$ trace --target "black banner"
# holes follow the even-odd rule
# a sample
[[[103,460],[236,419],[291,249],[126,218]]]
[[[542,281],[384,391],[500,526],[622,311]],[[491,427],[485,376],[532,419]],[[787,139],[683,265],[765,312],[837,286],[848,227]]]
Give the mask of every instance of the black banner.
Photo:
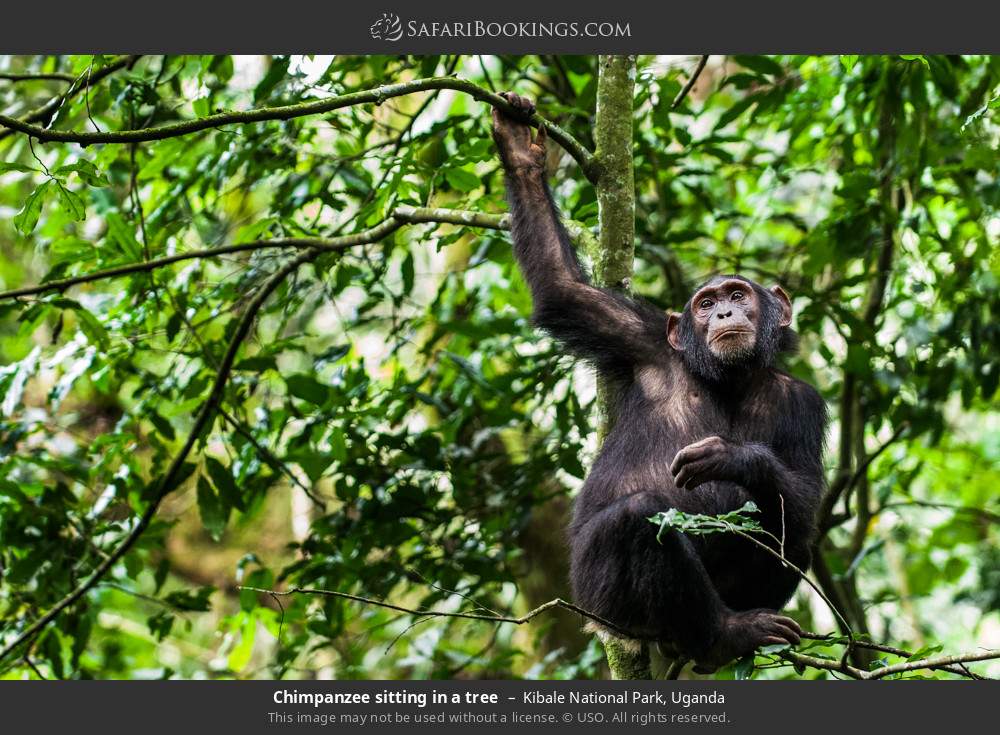
[[[241,734],[311,731],[321,727],[339,731],[467,733],[471,730],[576,733],[709,730],[790,732],[799,729],[813,734],[854,732],[931,732],[964,723],[990,722],[994,687],[990,682],[885,682],[875,685],[792,682],[539,682],[525,681],[133,682],[6,682],[0,685],[0,696],[5,732],[59,732],[84,728],[108,735],[141,732],[232,732]]]
[[[959,0],[947,4],[845,1],[825,4],[805,4],[788,0],[762,0],[751,3],[721,0],[712,4],[684,2],[530,2],[522,0],[475,4],[462,0],[429,0],[422,2],[343,3],[290,0],[278,4],[261,0],[180,1],[142,6],[122,0],[97,0],[91,3],[46,3],[44,18],[32,4],[8,3],[0,29],[0,53],[327,53],[350,54],[451,53],[664,53],[671,54],[738,53],[988,53],[998,51],[998,4]]]

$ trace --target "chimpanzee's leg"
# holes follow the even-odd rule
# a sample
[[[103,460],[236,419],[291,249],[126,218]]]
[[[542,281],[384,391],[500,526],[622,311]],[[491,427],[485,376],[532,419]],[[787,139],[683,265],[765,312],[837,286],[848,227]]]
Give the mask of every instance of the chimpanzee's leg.
[[[692,545],[684,536],[672,530],[665,532],[659,544],[656,539],[657,528],[646,519],[668,508],[669,502],[664,496],[650,493],[637,493],[622,498],[577,524],[572,540],[571,574],[576,602],[582,607],[645,637],[672,641],[686,654],[694,658],[707,654],[722,625],[725,608]]]
[[[767,643],[798,642],[798,626],[791,620],[767,610],[735,612],[725,606],[690,541],[674,530],[663,532],[660,544],[656,540],[657,528],[647,519],[670,506],[666,496],[646,492],[628,495],[586,517],[575,517],[571,533],[571,574],[577,605],[645,638],[670,641],[685,655],[697,661],[718,665]]]

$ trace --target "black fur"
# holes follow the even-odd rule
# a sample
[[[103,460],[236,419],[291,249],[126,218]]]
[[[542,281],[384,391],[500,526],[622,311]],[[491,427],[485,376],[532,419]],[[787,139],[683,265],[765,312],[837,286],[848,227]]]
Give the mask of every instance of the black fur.
[[[774,367],[778,354],[795,348],[795,333],[779,326],[780,306],[772,293],[747,279],[762,304],[753,356],[737,365],[722,364],[695,333],[690,303],[684,308],[680,328],[685,350],[679,353],[668,343],[666,314],[589,283],[558,217],[542,176],[507,171],[514,252],[533,295],[535,322],[563,343],[571,353],[590,360],[600,372],[617,383],[617,419],[576,502],[570,529],[572,580],[576,603],[643,638],[671,641],[683,653],[698,660],[721,661],[753,649],[777,623],[757,621],[750,609],[780,610],[797,586],[798,576],[746,540],[730,534],[689,537],[671,531],[657,544],[655,527],[646,518],[667,509],[716,514],[736,509],[752,498],[760,507],[763,527],[785,541],[785,556],[803,569],[807,567],[815,513],[823,487],[821,457],[827,409],[816,390]],[[690,444],[717,435],[731,448],[712,470],[728,479],[712,479],[693,489],[678,488],[670,468],[677,453]]]

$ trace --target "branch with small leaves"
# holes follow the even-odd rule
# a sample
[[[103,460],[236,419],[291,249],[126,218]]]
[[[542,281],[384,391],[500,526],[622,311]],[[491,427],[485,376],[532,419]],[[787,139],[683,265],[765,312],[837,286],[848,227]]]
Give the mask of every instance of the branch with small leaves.
[[[44,104],[19,118],[14,118],[0,115],[0,117],[20,125],[25,125],[45,131],[48,123],[63,104],[80,93],[89,89],[110,75],[124,68],[132,66],[141,57],[133,55],[119,57],[97,69],[90,69],[85,73],[78,76],[68,75],[58,75],[58,78],[71,82],[70,87]],[[12,135],[18,128],[0,123],[9,129],[0,131],[0,140]],[[25,75],[8,74],[3,77],[12,81],[24,81]],[[37,78],[47,77],[56,78],[57,75],[33,75]],[[34,123],[43,123],[35,126]]]
[[[782,647],[763,651],[777,656],[799,667],[810,667],[839,673],[858,680],[880,679],[891,675],[923,669],[942,670],[968,678],[983,678],[969,671],[961,664],[977,661],[1000,659],[1000,650],[990,649],[941,657],[927,657],[866,671],[848,664],[850,652],[855,648],[866,648],[910,659],[915,654],[891,646],[863,641],[857,638],[841,613],[823,591],[802,570],[757,536],[762,534],[771,538],[780,545],[780,540],[764,530],[756,519],[749,515],[759,510],[754,502],[747,502],[742,508],[720,515],[688,514],[674,508],[657,514],[648,520],[659,527],[657,539],[669,528],[682,533],[701,535],[717,533],[733,533],[755,544],[779,560],[783,565],[792,570],[814,590],[837,618],[848,634],[841,639],[830,635],[805,634],[803,638],[844,644],[845,650],[838,659],[829,659],[805,654]]]
[[[457,209],[418,207],[399,205],[383,221],[363,231],[336,237],[310,237],[265,239],[227,245],[214,248],[185,251],[166,256],[125,264],[94,272],[0,292],[0,301],[55,292],[62,292],[77,285],[150,271],[190,259],[207,259],[235,253],[271,249],[305,249],[320,252],[340,252],[356,246],[376,242],[408,224],[439,223],[487,229],[506,230],[510,227],[509,216]],[[593,237],[589,230],[579,223],[566,220],[564,224],[572,238],[585,246],[588,239]]]
[[[509,216],[462,210],[398,206],[390,216],[375,226],[359,232],[334,238],[307,238],[267,240],[177,254],[157,259],[133,263],[89,274],[0,293],[0,300],[63,290],[75,285],[147,271],[187,259],[212,257],[223,254],[272,247],[301,249],[300,253],[282,266],[263,284],[246,308],[228,345],[225,355],[216,370],[215,380],[186,440],[157,484],[154,496],[138,521],[113,551],[106,555],[89,576],[45,613],[23,628],[0,652],[0,662],[31,641],[64,610],[101,582],[150,526],[164,498],[180,485],[186,460],[201,434],[219,413],[223,394],[239,350],[267,298],[298,268],[329,252],[341,252],[353,246],[377,242],[406,224],[441,223],[493,229],[509,229]],[[558,607],[585,613],[570,603],[555,599],[520,620],[525,622],[551,608]],[[569,222],[568,227],[572,236],[585,239],[593,236],[580,224]],[[598,620],[613,630],[620,630],[607,621]],[[519,622],[513,618],[502,618],[497,622]],[[344,593],[329,593],[340,597]]]
[[[520,117],[521,113],[502,97],[469,81],[451,77],[431,77],[377,87],[309,102],[283,106],[259,108],[242,111],[225,111],[203,117],[153,127],[104,132],[53,130],[33,123],[34,113],[21,119],[0,114],[0,125],[9,129],[0,133],[0,138],[15,130],[43,142],[77,143],[81,145],[135,143],[179,137],[205,130],[231,125],[283,120],[324,114],[349,107],[365,104],[381,105],[387,99],[420,92],[446,89],[464,93],[479,101],[487,103],[510,115]],[[525,121],[535,127],[544,126],[549,137],[561,146],[578,162],[590,182],[598,180],[599,172],[596,158],[590,151],[559,125],[535,113]]]

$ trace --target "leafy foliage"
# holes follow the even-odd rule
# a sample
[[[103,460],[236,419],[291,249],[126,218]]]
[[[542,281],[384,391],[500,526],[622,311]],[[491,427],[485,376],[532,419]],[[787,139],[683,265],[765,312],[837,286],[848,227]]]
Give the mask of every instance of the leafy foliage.
[[[713,515],[686,513],[675,508],[656,514],[648,520],[658,527],[657,541],[661,539],[663,533],[668,529],[674,529],[682,533],[692,535],[701,535],[732,532],[736,530],[747,532],[757,532],[763,530],[759,522],[749,514],[758,512],[759,508],[754,502],[748,501],[740,508],[723,514]]]
[[[300,676],[317,670],[340,677],[597,676],[600,653],[570,615],[524,630],[451,619],[417,619],[331,597],[255,595],[236,586],[318,588],[389,599],[417,608],[525,610],[566,592],[561,536],[567,505],[593,452],[593,380],[530,327],[530,300],[502,232],[432,223],[404,227],[381,241],[322,256],[295,271],[264,304],[218,398],[220,411],[204,429],[152,524],[104,580],[31,641],[26,653],[37,670],[54,677]],[[789,369],[819,386],[836,414],[828,455],[831,484],[843,486],[826,522],[818,575],[853,612],[852,625],[917,649],[926,641],[960,649],[984,644],[1000,624],[998,518],[1000,299],[997,57],[713,57],[692,93],[671,110],[694,60],[641,57],[636,98],[637,291],[662,308],[680,308],[692,285],[712,272],[737,270],[792,292],[802,350]],[[142,144],[81,146],[33,141],[20,133],[0,137],[0,288],[44,283],[187,251],[264,239],[343,235],[373,226],[402,204],[503,213],[503,187],[485,106],[460,93],[442,89],[295,119],[230,126]],[[5,643],[79,584],[128,533],[148,506],[206,400],[241,316],[267,279],[296,253],[261,247],[0,302],[0,645]],[[185,57],[142,57],[89,86],[56,81],[0,82],[0,107],[20,118],[73,88],[45,124],[52,129],[113,130],[154,126],[228,110],[287,105],[423,77],[456,74],[491,90],[513,89],[536,98],[541,112],[590,148],[597,73],[594,57]],[[552,147],[553,183],[563,214],[587,228],[596,225],[595,193],[573,160]],[[84,80],[114,58],[11,57],[13,71],[69,71]],[[833,619],[804,591],[796,615],[831,630]],[[3,661],[6,677],[36,676],[22,657]],[[675,512],[669,523],[704,526]]]

